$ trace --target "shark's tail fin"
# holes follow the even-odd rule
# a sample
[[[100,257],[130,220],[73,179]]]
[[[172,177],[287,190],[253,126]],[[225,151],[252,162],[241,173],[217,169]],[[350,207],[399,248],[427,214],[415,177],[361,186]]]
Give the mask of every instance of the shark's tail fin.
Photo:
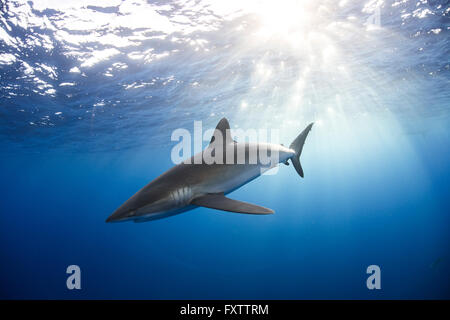
[[[313,123],[311,123],[304,129],[290,145],[290,149],[292,149],[295,151],[295,155],[291,158],[291,160],[298,174],[303,178],[304,176],[303,170],[300,163],[300,157],[303,147],[305,141],[307,136],[313,125]]]

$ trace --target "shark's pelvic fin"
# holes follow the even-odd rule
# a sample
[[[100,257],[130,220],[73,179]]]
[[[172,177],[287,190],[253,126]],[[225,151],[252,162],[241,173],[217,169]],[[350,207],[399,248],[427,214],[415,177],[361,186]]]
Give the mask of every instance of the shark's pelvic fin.
[[[290,145],[290,149],[293,149],[295,152],[295,154],[291,159],[295,169],[299,175],[303,178],[304,177],[304,173],[300,162],[300,156],[307,136],[313,125],[313,123],[311,123],[304,129]]]
[[[228,121],[226,118],[222,118],[217,125],[214,131],[214,133],[212,137],[211,136],[210,144],[214,141],[216,140],[216,136],[219,134],[221,135],[221,139],[224,143],[228,143],[235,142],[232,138],[231,135],[230,126]]]
[[[204,207],[220,210],[234,212],[238,213],[253,214],[271,214],[275,212],[268,208],[228,198],[222,193],[217,194],[209,194],[196,198],[192,200],[191,204]]]

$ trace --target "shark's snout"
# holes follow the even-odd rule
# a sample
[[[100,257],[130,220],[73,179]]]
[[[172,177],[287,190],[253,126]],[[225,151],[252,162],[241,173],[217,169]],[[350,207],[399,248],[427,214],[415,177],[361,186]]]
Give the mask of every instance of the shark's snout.
[[[135,215],[135,210],[131,210],[128,208],[124,208],[120,207],[109,216],[106,220],[106,222],[117,222],[125,220],[131,218]]]
[[[184,204],[182,201],[184,196],[188,195],[187,189],[182,192],[175,188],[175,190],[179,192],[174,197],[168,190],[161,190],[161,188],[151,188],[145,187],[139,191],[128,200],[106,219],[106,222],[116,222],[141,219],[150,215],[156,215],[169,210],[179,207]]]

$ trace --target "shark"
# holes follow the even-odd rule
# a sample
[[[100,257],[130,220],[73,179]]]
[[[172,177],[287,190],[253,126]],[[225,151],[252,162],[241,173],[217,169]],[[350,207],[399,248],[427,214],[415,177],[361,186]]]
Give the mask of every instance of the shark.
[[[268,170],[282,163],[289,165],[289,160],[300,177],[304,177],[303,169],[300,162],[300,158],[306,138],[314,123],[309,124],[293,141],[288,148],[281,144],[249,142],[237,142],[231,137],[229,121],[223,117],[217,125],[212,136],[210,143],[205,149],[173,167],[160,175],[137,192],[125,202],[107,218],[105,222],[113,222],[132,221],[137,223],[150,221],[173,216],[199,207],[203,207],[230,212],[259,215],[274,214],[273,210],[262,206],[229,198],[226,195],[255,179]],[[268,163],[267,156],[273,160]],[[266,154],[266,160],[261,156]]]

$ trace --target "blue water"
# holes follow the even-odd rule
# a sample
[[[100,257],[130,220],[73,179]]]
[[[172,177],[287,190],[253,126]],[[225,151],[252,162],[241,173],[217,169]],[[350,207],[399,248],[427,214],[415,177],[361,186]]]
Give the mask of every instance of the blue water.
[[[229,299],[371,299],[450,298],[450,170],[449,83],[450,79],[449,2],[443,1],[304,1],[276,4],[272,1],[191,1],[157,2],[113,0],[109,2],[83,1],[0,1],[0,171],[0,299],[44,298]],[[146,223],[105,223],[105,219],[136,191],[171,166],[172,132],[179,127],[192,131],[194,121],[203,121],[203,128],[212,128],[225,115],[233,128],[279,130],[279,142],[288,145],[309,122],[316,122],[304,147],[301,159],[306,178],[301,179],[292,167],[282,166],[275,175],[264,175],[230,194],[233,198],[275,209],[275,215],[257,216],[222,212],[201,208],[176,216]],[[73,264],[81,267],[81,290],[66,289],[66,267]],[[381,290],[366,289],[366,267],[375,264],[381,267]]]

